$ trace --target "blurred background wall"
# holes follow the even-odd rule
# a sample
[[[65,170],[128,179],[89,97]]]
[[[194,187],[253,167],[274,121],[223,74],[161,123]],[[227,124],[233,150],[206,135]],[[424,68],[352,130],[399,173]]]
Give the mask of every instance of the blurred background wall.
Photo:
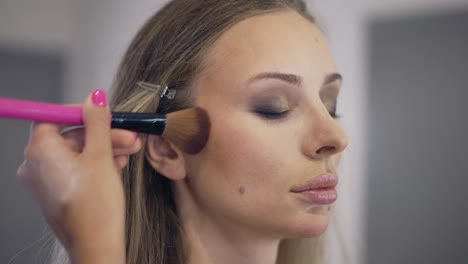
[[[379,201],[379,192],[382,182],[376,181],[372,182],[371,177],[383,177],[370,174],[379,170],[367,162],[372,148],[368,139],[371,133],[378,133],[370,127],[370,118],[378,118],[368,114],[380,105],[370,103],[372,98],[377,100],[383,98],[369,92],[380,82],[369,77],[373,67],[387,67],[383,64],[376,64],[371,56],[376,44],[381,46],[386,44],[385,40],[377,42],[378,25],[385,27],[380,21],[391,21],[405,20],[409,17],[433,16],[439,14],[451,14],[458,10],[468,10],[468,0],[385,0],[381,1],[363,0],[348,1],[340,0],[308,0],[310,7],[328,38],[338,66],[345,79],[339,103],[339,113],[344,116],[342,123],[349,135],[351,142],[341,167],[340,197],[336,207],[336,226],[330,230],[332,252],[330,258],[333,264],[347,263],[358,264],[386,263],[384,252],[404,256],[405,248],[397,249],[388,248],[390,244],[380,244],[379,237],[392,243],[391,238],[385,235],[392,231],[391,225],[379,227],[375,212],[376,205],[370,199]],[[40,78],[30,80],[33,85],[15,87],[0,79],[0,96],[13,95],[10,90],[15,89],[14,96],[61,102],[81,102],[92,89],[109,87],[120,58],[133,35],[146,19],[166,1],[144,0],[132,1],[112,0],[0,0],[0,54],[16,55],[2,58],[7,66],[13,61],[30,65],[29,61],[18,58],[25,55],[37,61],[37,68],[50,67],[46,74],[57,73],[58,77],[54,84],[60,83],[63,90],[54,92],[47,90],[51,85],[44,81],[40,86]],[[14,170],[17,165],[13,159],[0,165],[2,169],[8,166],[0,180],[1,205],[0,228],[0,263],[8,263],[16,253],[21,253],[10,263],[31,263],[42,246],[38,243],[28,246],[44,235],[44,223],[35,207],[15,179]],[[15,139],[1,137],[0,145],[14,144],[0,152],[3,161],[7,155],[17,157],[19,163],[26,136],[27,124],[22,124],[12,130],[12,124],[0,121],[0,127],[9,127],[9,135],[14,135]],[[397,198],[392,202],[404,204],[408,201]],[[402,60],[393,67],[408,66]],[[379,217],[385,218],[385,212],[379,212]],[[378,255],[369,254],[366,249],[370,249]],[[45,93],[52,96],[37,97]],[[378,251],[379,246],[387,247]],[[418,263],[400,261],[399,263]],[[383,156],[382,161],[389,157]]]
[[[468,57],[468,8],[443,13],[416,15],[396,19],[379,17],[369,25],[369,59],[368,83],[371,88],[368,92],[367,159],[367,231],[366,255],[367,263],[389,264],[394,263],[465,263],[468,259],[466,236],[468,232],[468,211],[466,206],[468,179],[466,171],[468,142],[466,138],[468,131],[468,119],[466,115]]]

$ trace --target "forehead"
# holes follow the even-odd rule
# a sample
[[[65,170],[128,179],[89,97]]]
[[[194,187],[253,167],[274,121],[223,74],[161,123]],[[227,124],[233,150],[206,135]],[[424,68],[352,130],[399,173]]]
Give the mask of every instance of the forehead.
[[[313,83],[322,81],[324,76],[337,70],[335,66],[326,41],[322,33],[317,26],[294,11],[279,11],[249,18],[233,26],[222,35],[211,49],[207,57],[205,75],[226,80],[234,78],[238,81],[244,80],[260,72],[269,71],[291,73],[303,76],[305,82]]]

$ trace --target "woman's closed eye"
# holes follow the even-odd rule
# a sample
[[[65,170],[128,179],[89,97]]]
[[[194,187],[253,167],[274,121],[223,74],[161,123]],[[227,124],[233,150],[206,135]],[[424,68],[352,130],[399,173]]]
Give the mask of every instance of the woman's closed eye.
[[[336,113],[336,105],[335,105],[331,107],[330,107],[328,111],[330,115],[333,119],[338,119],[342,117]]]
[[[263,107],[259,108],[256,108],[254,111],[257,115],[263,118],[268,119],[279,119],[285,117],[290,111],[290,109],[280,109],[272,107]]]
[[[337,103],[336,99],[331,102],[325,102],[325,105],[328,111],[328,112],[333,119],[339,119],[341,116],[337,114]]]
[[[251,111],[256,115],[261,118],[269,120],[275,120],[284,118],[288,115],[295,105],[291,98],[287,95],[281,90],[274,90],[273,92],[269,92],[267,95],[263,95],[254,98],[251,104]]]

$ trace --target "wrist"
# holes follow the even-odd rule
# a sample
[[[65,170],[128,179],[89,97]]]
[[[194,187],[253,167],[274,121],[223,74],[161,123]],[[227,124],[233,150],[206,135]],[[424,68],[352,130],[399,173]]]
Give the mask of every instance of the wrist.
[[[73,264],[90,264],[111,263],[122,264],[126,263],[126,255],[125,242],[124,225],[115,225],[117,226],[110,225],[105,229],[95,230],[92,232],[88,232],[91,230],[83,230],[75,235],[69,251],[70,258]]]
[[[69,252],[70,259],[73,264],[96,264],[107,263],[124,264],[126,263],[125,242],[123,236],[107,236],[106,237],[98,236],[84,240],[76,241]]]

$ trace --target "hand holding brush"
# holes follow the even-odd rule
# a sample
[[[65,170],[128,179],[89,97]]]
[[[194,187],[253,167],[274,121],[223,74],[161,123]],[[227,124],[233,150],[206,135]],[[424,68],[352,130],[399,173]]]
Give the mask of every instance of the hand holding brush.
[[[18,170],[18,176],[38,204],[50,227],[55,233],[67,251],[72,263],[125,263],[125,200],[122,183],[115,163],[113,159],[111,126],[108,121],[109,111],[106,106],[104,92],[96,91],[83,103],[82,114],[85,134],[84,144],[81,149],[76,147],[71,136],[69,142],[60,132],[62,125],[38,122],[33,124],[31,131],[30,139],[25,151],[25,160]]]
[[[140,113],[112,112],[109,117],[112,128],[117,128],[130,130],[135,132],[142,133],[161,135],[178,146],[184,151],[189,154],[197,154],[205,145],[209,135],[210,123],[206,112],[200,108],[191,108],[167,114],[167,115],[160,114]],[[74,126],[83,125],[83,116],[81,107],[61,105],[5,98],[0,98],[0,118],[27,120],[38,122],[43,122]]]
[[[119,165],[113,158],[112,141],[113,132],[111,128],[120,128],[137,132],[161,135],[178,146],[184,151],[190,154],[196,154],[203,148],[208,138],[209,122],[206,113],[198,108],[185,110],[165,115],[130,113],[111,113],[107,110],[104,93],[98,90],[80,107],[59,105],[0,98],[0,117],[35,121],[31,133],[30,141],[25,152],[25,161],[18,170],[18,176],[39,204],[44,216],[72,258],[80,257],[80,263],[125,263],[125,244],[124,240],[125,206],[122,184],[118,172],[126,161]],[[72,130],[64,135],[59,132],[64,125],[84,125],[84,131]],[[107,252],[113,254],[102,254],[103,250]],[[139,150],[132,147],[133,153]]]

